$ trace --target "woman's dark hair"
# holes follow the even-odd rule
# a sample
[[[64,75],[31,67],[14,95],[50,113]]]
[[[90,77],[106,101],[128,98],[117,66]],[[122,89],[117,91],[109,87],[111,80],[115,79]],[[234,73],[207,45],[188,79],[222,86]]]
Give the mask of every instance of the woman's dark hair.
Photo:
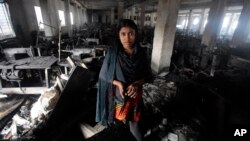
[[[127,19],[121,19],[118,24],[117,29],[118,34],[119,32],[120,31],[122,27],[129,27],[135,30],[136,34],[138,33],[138,29],[136,24],[135,24],[133,20]]]
[[[135,44],[139,43],[138,42],[138,30],[137,26],[134,22],[133,20],[127,19],[122,19],[120,20],[119,21],[119,22],[117,26],[117,31],[118,39],[119,41],[119,33],[122,27],[129,27],[135,30]]]

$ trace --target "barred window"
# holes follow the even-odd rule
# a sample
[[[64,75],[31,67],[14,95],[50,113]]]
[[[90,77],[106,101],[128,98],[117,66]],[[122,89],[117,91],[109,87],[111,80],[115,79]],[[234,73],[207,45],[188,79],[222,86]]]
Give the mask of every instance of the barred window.
[[[9,9],[7,3],[0,3],[0,40],[8,38],[14,37],[16,36],[13,30],[12,24],[10,18]]]

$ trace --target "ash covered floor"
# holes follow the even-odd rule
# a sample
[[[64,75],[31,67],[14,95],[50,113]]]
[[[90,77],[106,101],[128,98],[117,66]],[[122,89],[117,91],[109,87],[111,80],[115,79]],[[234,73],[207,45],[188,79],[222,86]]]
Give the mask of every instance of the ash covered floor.
[[[231,136],[233,128],[242,127],[248,127],[250,124],[249,120],[250,116],[250,106],[247,98],[247,93],[250,79],[241,70],[229,69],[222,71],[216,71],[213,77],[204,72],[195,72],[188,70],[180,70],[160,76],[155,77],[154,82],[145,84],[143,97],[145,106],[141,122],[140,123],[146,141],[160,141],[165,140],[178,141],[186,141],[191,140],[198,141],[225,140]],[[16,96],[14,95],[1,98],[1,105],[4,104],[7,111],[1,106],[1,116],[5,112],[5,118],[1,118],[1,139],[14,140],[56,140],[54,141],[78,140],[97,141],[134,140],[127,125],[122,123],[117,122],[113,125],[95,134],[96,131],[90,132],[91,137],[85,138],[80,126],[84,124],[94,130],[98,123],[94,122],[95,112],[96,92],[97,90],[95,86],[96,78],[91,82],[79,79],[81,75],[87,75],[81,73],[82,69],[77,71],[76,76],[68,85],[58,99],[54,97],[54,100],[58,100],[47,116],[40,116],[38,120],[34,123],[31,119],[31,105],[39,100],[39,96]],[[91,87],[81,88],[81,85],[74,83],[76,81]],[[98,74],[97,69],[93,69],[90,73]],[[10,101],[6,104],[6,99],[12,99]]]

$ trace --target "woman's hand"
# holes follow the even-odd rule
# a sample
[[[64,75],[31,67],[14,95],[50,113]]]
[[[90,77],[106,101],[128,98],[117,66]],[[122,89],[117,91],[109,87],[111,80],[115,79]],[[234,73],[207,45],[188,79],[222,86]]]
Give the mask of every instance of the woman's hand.
[[[144,83],[144,79],[139,79],[141,80],[138,80],[133,83],[127,87],[125,95],[130,96],[128,97],[135,98],[136,97],[139,90],[142,86]]]
[[[137,93],[139,89],[139,86],[136,84],[132,84],[127,87],[125,95],[130,96],[128,97],[135,98],[137,95]]]
[[[121,97],[124,99],[124,85],[121,81],[115,80],[113,80],[113,86],[114,84],[117,88],[118,87]]]

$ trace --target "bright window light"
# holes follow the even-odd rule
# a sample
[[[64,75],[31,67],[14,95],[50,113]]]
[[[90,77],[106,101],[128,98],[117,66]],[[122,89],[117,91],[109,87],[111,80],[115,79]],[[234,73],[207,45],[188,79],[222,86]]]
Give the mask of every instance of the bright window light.
[[[73,20],[73,16],[72,12],[70,12],[70,16],[71,24],[72,26],[74,24]]]
[[[185,25],[186,20],[185,19],[183,20],[181,25],[184,27]]]
[[[0,3],[0,40],[8,38],[15,37],[15,34],[13,30],[12,25],[10,18],[9,9],[8,4],[4,3]]]
[[[233,21],[231,26],[228,31],[228,35],[233,36],[233,34],[235,30],[236,29],[238,24],[238,20],[234,20],[236,21]]]
[[[41,8],[37,6],[34,6],[36,16],[39,28],[40,29],[44,29],[44,25],[40,23],[43,23],[42,12],[41,13]]]
[[[228,33],[230,36],[234,36],[233,35],[238,25],[239,18],[241,13],[234,13],[233,16],[231,25],[228,31]]]
[[[206,25],[208,21],[209,20],[205,20],[203,27],[206,27]]]
[[[238,21],[234,21],[232,25],[232,30],[234,31],[236,28],[238,24]]]
[[[229,24],[229,18],[231,17],[225,17],[223,21],[223,22],[222,28],[227,28],[227,27]]]
[[[230,24],[230,20],[232,15],[231,13],[226,13],[224,17],[223,22],[221,29],[220,34],[223,35],[227,34],[227,31]]]
[[[66,25],[65,22],[65,18],[64,11],[60,10],[58,10],[59,18],[61,25],[61,26],[65,26]]]
[[[199,18],[197,16],[193,21],[193,25],[197,25],[199,22]]]

